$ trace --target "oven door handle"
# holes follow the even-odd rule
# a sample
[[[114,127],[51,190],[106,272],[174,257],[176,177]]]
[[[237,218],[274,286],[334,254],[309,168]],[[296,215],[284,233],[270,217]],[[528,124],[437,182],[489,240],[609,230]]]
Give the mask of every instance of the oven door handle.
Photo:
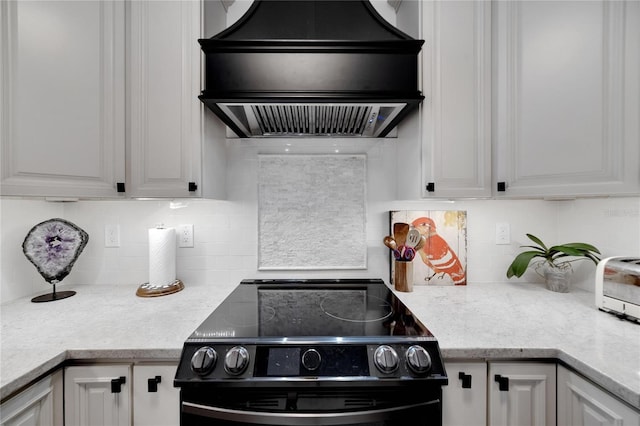
[[[320,412],[284,412],[280,413],[270,412],[236,410],[218,407],[214,407],[182,401],[183,412],[199,416],[221,420],[231,421],[246,424],[275,425],[285,426],[312,425],[339,425],[381,421],[390,418],[395,414],[405,410],[423,407],[440,403],[439,399],[408,405],[382,409],[343,413],[337,412],[326,413]]]

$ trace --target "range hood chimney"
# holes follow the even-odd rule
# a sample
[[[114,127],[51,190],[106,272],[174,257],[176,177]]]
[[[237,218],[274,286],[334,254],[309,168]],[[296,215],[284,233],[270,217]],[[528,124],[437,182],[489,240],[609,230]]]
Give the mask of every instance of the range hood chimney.
[[[199,98],[241,138],[258,137],[384,137],[424,98],[418,89],[418,55],[424,40],[415,40],[386,22],[367,0],[292,1],[256,0],[240,20],[228,29],[208,39],[198,40],[205,55],[205,88]]]

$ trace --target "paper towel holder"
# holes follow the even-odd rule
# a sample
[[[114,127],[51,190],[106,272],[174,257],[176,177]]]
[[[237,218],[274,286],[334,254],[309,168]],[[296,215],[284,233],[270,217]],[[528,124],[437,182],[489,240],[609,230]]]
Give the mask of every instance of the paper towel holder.
[[[162,279],[167,284],[157,284],[158,278],[157,276],[155,280],[150,272],[150,281],[139,286],[135,294],[140,297],[154,297],[172,294],[180,291],[184,289],[184,285],[182,281],[176,278],[167,283],[168,279]],[[169,230],[173,231],[173,228],[166,228],[163,223],[160,223],[155,226],[155,230]],[[175,247],[175,239],[172,240],[171,244]],[[151,239],[150,241],[150,258],[151,256]],[[153,229],[150,229],[150,236]],[[175,235],[172,232],[172,236],[175,238]],[[175,270],[174,272],[173,277],[175,277]],[[175,257],[173,261],[175,264]]]
[[[135,294],[140,297],[154,297],[167,295],[175,293],[180,291],[184,289],[184,285],[181,280],[177,279],[171,283],[164,285],[157,286],[151,285],[148,282],[140,285]]]

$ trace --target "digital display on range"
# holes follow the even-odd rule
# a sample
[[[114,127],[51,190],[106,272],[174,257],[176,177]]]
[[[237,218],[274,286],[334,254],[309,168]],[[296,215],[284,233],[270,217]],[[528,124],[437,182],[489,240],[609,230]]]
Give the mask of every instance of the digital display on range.
[[[366,345],[325,345],[321,346],[260,346],[256,348],[256,361],[254,377],[299,377],[312,376],[316,377],[345,376],[365,376],[369,375],[367,352]],[[316,356],[308,359],[304,363],[305,353],[313,352]],[[310,362],[311,358],[316,362]]]
[[[279,348],[270,348],[268,353],[267,376],[298,376],[300,373],[300,348],[294,347],[289,347]]]

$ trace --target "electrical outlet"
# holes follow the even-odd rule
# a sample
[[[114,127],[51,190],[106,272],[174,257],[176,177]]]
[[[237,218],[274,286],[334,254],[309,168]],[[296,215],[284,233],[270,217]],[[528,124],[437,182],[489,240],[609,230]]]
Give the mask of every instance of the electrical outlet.
[[[179,225],[177,230],[178,232],[178,247],[194,247],[194,228],[192,224],[182,224],[184,225]]]
[[[120,247],[120,234],[119,225],[115,224],[107,224],[104,229],[105,235],[105,242],[104,247]]]
[[[495,243],[499,245],[502,244],[510,244],[510,228],[509,223],[496,223]]]

